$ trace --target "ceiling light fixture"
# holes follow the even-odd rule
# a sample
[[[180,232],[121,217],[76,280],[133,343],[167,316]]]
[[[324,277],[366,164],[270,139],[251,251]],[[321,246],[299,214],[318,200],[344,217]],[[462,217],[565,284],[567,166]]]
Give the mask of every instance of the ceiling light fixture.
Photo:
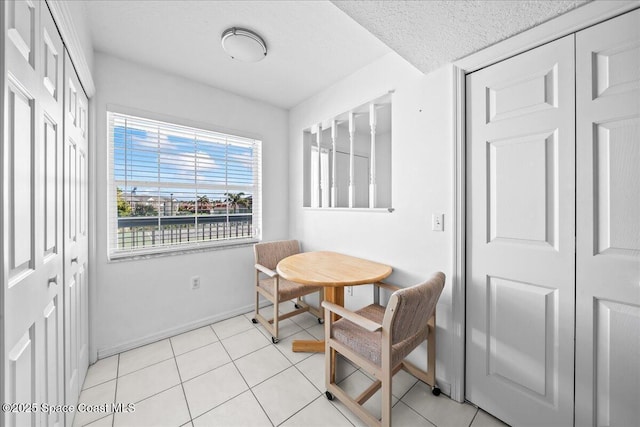
[[[245,62],[256,62],[262,60],[267,54],[267,47],[263,39],[259,35],[252,31],[241,28],[233,27],[226,30],[222,33],[221,43],[224,50],[233,58]]]

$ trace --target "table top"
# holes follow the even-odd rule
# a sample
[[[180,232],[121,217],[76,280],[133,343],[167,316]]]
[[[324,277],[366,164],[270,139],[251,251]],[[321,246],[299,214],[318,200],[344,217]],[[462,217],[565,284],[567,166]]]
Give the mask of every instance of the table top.
[[[299,283],[321,286],[346,286],[375,283],[389,276],[393,268],[387,265],[347,255],[326,251],[318,252],[306,252],[290,256],[280,261],[276,269],[279,275],[285,279]]]

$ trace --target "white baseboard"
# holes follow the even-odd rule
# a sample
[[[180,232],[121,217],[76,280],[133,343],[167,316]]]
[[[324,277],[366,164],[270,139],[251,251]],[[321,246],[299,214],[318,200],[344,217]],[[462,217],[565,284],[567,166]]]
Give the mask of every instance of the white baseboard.
[[[235,309],[192,322],[161,331],[133,340],[128,341],[114,346],[98,349],[98,359],[102,359],[110,356],[158,341],[186,332],[240,315],[254,311],[254,304],[243,306]],[[261,307],[269,305],[268,302],[261,303]]]
[[[436,378],[436,383],[438,387],[444,395],[451,397],[451,384],[443,381],[437,378],[437,375]]]

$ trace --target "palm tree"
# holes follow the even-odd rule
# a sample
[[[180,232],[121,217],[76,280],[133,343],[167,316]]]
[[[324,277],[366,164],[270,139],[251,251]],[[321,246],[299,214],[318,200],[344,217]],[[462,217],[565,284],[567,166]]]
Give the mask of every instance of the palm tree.
[[[246,207],[246,199],[243,197],[245,193],[241,192],[239,193],[224,193],[227,197],[226,202],[234,206],[234,213],[235,213],[239,205],[245,205]]]
[[[210,202],[207,196],[206,195],[202,195],[197,198],[197,204],[198,206],[197,211],[202,212],[207,212],[211,210]]]
[[[250,211],[252,206],[252,196],[250,195],[246,197],[243,197],[238,203],[238,205],[240,205],[244,207]]]

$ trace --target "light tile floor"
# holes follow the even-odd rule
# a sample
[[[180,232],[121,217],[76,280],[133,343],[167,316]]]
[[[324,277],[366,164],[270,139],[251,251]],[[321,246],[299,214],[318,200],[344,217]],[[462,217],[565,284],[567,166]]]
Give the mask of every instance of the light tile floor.
[[[291,340],[323,338],[323,328],[311,314],[305,314],[280,322],[280,343],[273,345],[269,334],[262,326],[251,323],[252,312],[100,360],[89,368],[79,401],[88,405],[102,405],[114,403],[135,404],[135,412],[76,412],[73,426],[187,426],[191,427],[214,426],[364,426],[362,422],[337,400],[328,401],[324,394],[324,354],[292,353]],[[443,395],[433,396],[429,387],[401,370],[393,379],[393,426],[448,426],[481,427],[504,426],[499,420],[469,404],[460,404]],[[340,359],[338,365],[338,379],[347,391],[355,395],[372,383],[371,379],[344,359]],[[369,410],[380,413],[379,395],[375,395],[366,405]]]

